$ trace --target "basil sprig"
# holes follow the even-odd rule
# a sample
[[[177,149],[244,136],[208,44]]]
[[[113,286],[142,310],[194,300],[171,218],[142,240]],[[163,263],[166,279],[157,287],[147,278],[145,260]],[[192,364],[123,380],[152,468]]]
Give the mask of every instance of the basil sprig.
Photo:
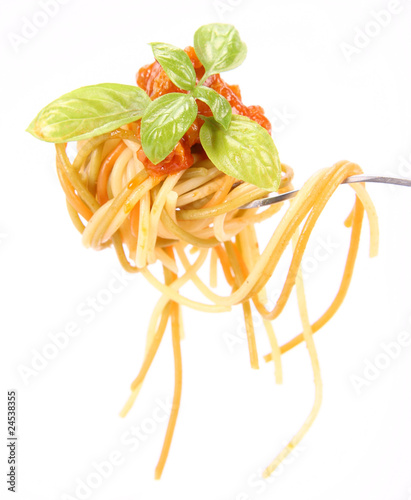
[[[226,131],[230,124],[232,112],[229,102],[222,96],[212,89],[203,85],[207,78],[211,75],[237,67],[244,59],[246,55],[246,46],[241,40],[238,32],[232,25],[215,23],[203,26],[198,29],[194,36],[194,45],[197,56],[205,69],[205,73],[196,86],[196,75],[192,64],[187,54],[182,50],[169,44],[157,43],[151,44],[154,55],[164,71],[173,83],[180,88],[188,92],[188,95],[205,102],[210,108],[214,118]],[[149,105],[142,119],[142,149],[152,163],[156,164],[165,159],[172,151],[182,136],[180,132],[184,127],[186,132],[194,121],[198,112],[197,104],[194,102],[196,113],[192,113],[194,108],[187,105],[191,100],[174,98],[169,100],[162,100],[162,110],[159,106]],[[154,136],[154,127],[161,122],[161,126],[156,131],[155,136],[157,140],[161,142],[161,147],[150,142]],[[187,120],[191,115],[193,120],[187,125]],[[164,116],[163,121],[158,115],[162,112]],[[143,130],[149,130],[150,134],[144,134]],[[175,126],[170,125],[174,120]]]
[[[198,82],[192,62],[186,52],[170,44],[151,43],[154,56],[166,74],[181,92],[166,94],[152,101],[143,90],[137,87],[117,84],[105,84],[83,87],[64,95],[41,110],[26,130],[41,140],[58,143],[85,139],[109,132],[123,125],[141,119],[141,141],[143,151],[153,164],[158,164],[170,154],[198,116],[197,100],[207,103],[213,116],[206,119],[200,130],[200,141],[207,154],[216,167],[226,174],[268,190],[278,190],[281,171],[277,150],[269,133],[256,122],[243,116],[233,115],[230,103],[214,90],[204,85],[209,76],[236,68],[245,60],[247,49],[234,25],[215,23],[199,27],[194,36],[194,49],[205,70],[204,76]]]
[[[201,143],[208,157],[218,169],[228,175],[268,190],[277,191],[280,185],[281,175],[280,161],[277,150],[269,133],[256,122],[247,117],[239,115],[233,115],[229,129],[225,130],[212,118],[207,118],[200,130],[200,137]]]
[[[170,44],[160,43],[150,43],[155,58],[159,63],[170,79],[177,87],[188,91],[193,90],[196,84],[196,76],[195,71],[189,57],[185,51]]]
[[[245,58],[247,53],[247,49],[245,43],[241,41],[238,31],[232,25],[226,24],[215,23],[202,26],[195,32],[194,39],[194,47],[197,56],[202,63],[206,71],[202,81],[205,81],[209,76],[236,68],[241,65]]]
[[[141,140],[144,152],[153,164],[157,164],[169,155],[179,141],[187,131],[197,117],[198,109],[194,98],[190,94],[170,93],[162,96],[151,102],[146,111],[142,119],[141,126]]]
[[[230,124],[232,115],[232,111],[231,107],[229,103],[226,99],[213,89],[203,86],[198,86],[193,93],[194,96],[208,105],[210,108],[216,121],[223,126],[224,129],[227,130]]]
[[[70,141],[77,141],[100,135],[137,120],[141,118],[151,101],[145,92],[138,87],[118,84],[107,83],[83,87],[66,94],[43,108],[26,130],[37,138],[49,142],[60,143]]]

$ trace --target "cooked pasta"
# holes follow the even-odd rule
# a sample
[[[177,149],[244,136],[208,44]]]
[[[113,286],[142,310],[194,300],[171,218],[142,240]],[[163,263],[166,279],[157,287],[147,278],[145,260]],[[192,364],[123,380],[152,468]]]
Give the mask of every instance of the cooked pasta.
[[[333,301],[320,318],[310,324],[300,268],[303,256],[317,221],[335,191],[347,177],[363,173],[358,165],[349,161],[341,161],[314,174],[292,200],[261,208],[241,208],[248,203],[265,197],[272,191],[283,193],[292,190],[293,170],[280,161],[270,134],[271,126],[261,106],[244,106],[238,85],[227,85],[219,73],[234,68],[245,59],[246,49],[233,25],[213,24],[199,28],[194,37],[194,46],[182,50],[168,44],[152,43],[156,62],[139,69],[136,87],[108,83],[84,87],[63,96],[42,110],[28,129],[37,138],[56,143],[57,173],[64,193],[70,218],[82,237],[85,247],[99,250],[113,246],[121,265],[127,272],[140,274],[162,294],[150,318],[142,367],[131,385],[131,393],[121,412],[124,418],[134,404],[167,329],[170,324],[175,368],[174,398],[164,443],[155,472],[156,479],[161,477],[168,455],[179,411],[182,389],[182,362],[180,344],[184,336],[181,308],[185,306],[202,312],[219,313],[240,305],[243,311],[251,368],[258,369],[261,359],[254,332],[253,307],[260,314],[271,350],[263,359],[273,363],[276,383],[283,383],[282,355],[305,341],[311,361],[316,391],[313,407],[300,430],[264,471],[267,477],[300,441],[315,419],[322,401],[322,383],[313,335],[334,316],[348,291],[358,250],[364,214],[368,217],[370,229],[370,257],[378,252],[378,224],[374,207],[363,184],[351,185],[355,195],[354,205],[344,224],[352,229],[349,250],[340,287]],[[303,331],[284,345],[279,345],[272,323],[283,311],[295,287]],[[267,307],[267,285],[289,245],[294,251],[280,295],[272,309]],[[260,248],[255,226],[269,219],[286,205],[286,210],[265,247]],[[192,283],[205,300],[195,300],[184,293],[183,286]],[[78,153],[71,163],[65,147],[67,141],[78,141]],[[226,296],[216,292],[222,275],[230,291]],[[208,264],[209,281],[202,279],[198,271]],[[164,280],[159,279],[154,270],[162,265]]]
[[[241,205],[268,194],[245,183],[236,185],[233,179],[216,170],[210,160],[201,160],[185,171],[153,179],[147,176],[132,152],[140,146],[136,140],[130,144],[130,131],[119,129],[106,139],[97,185],[106,173],[104,167],[121,144],[122,152],[113,163],[112,173],[123,169],[121,182],[112,174],[108,175],[105,190],[114,194],[102,205],[97,207],[95,196],[92,201],[73,193],[73,184],[88,186],[93,168],[93,150],[87,142],[89,153],[79,164],[81,175],[69,164],[64,145],[57,145],[58,171],[69,207],[87,223],[78,228],[83,234],[83,244],[98,250],[112,242],[125,271],[139,272],[163,294],[153,312],[147,335],[146,353],[140,372],[131,387],[131,395],[120,415],[125,416],[135,401],[165,332],[167,323],[171,322],[176,371],[176,382],[173,409],[162,453],[156,471],[156,478],[160,477],[169,448],[178,412],[181,392],[181,355],[179,346],[182,325],[179,311],[182,305],[206,312],[223,312],[240,303],[243,309],[252,368],[258,368],[259,364],[251,311],[252,302],[262,317],[272,351],[265,357],[266,361],[274,360],[276,381],[282,383],[281,355],[305,340],[312,363],[316,387],[315,405],[309,417],[294,438],[265,471],[268,476],[301,439],[313,421],[321,403],[321,378],[312,335],[334,315],[347,292],[355,263],[365,207],[370,222],[371,238],[370,256],[376,255],[378,247],[378,225],[373,205],[363,185],[350,185],[355,191],[355,203],[347,223],[351,228],[351,240],[341,286],[329,309],[310,326],[305,303],[300,264],[311,233],[319,216],[332,195],[345,178],[362,172],[359,166],[347,161],[338,162],[333,167],[322,170],[309,179],[296,197],[289,202],[278,203],[258,211],[254,209],[240,210]],[[279,347],[271,323],[284,309],[295,285],[304,332],[285,345]],[[272,310],[268,311],[264,304],[265,287],[285,250],[294,239],[293,256],[281,294]],[[254,226],[272,216],[286,203],[290,204],[264,250],[260,251]],[[217,266],[221,266],[226,281],[233,291],[229,296],[220,296],[213,290],[217,280]],[[192,282],[208,302],[196,302],[179,291],[188,280]],[[282,163],[282,179],[279,192],[292,190],[292,169]],[[210,281],[208,285],[196,274],[206,262],[210,255]],[[148,268],[157,261],[163,266],[165,281],[161,283]],[[192,247],[199,249],[195,262],[190,264],[189,254]],[[92,214],[88,219],[79,211],[83,204]],[[132,164],[126,171],[123,164],[125,157]],[[102,142],[94,142],[96,149]]]

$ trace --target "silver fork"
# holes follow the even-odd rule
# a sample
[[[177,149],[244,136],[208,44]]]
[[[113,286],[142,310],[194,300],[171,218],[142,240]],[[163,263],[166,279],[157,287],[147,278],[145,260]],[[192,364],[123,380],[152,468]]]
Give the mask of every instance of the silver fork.
[[[354,175],[346,178],[342,183],[357,183],[364,182],[381,183],[404,186],[411,187],[411,180],[407,179],[383,176],[361,175]],[[299,191],[298,189],[281,194],[272,193],[272,194],[265,198],[253,201],[239,208],[242,209],[256,208],[269,205],[295,197]]]

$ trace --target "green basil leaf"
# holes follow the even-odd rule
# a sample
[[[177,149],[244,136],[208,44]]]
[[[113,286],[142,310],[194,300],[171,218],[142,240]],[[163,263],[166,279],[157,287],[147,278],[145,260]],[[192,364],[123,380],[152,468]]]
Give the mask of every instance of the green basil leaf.
[[[235,27],[229,24],[213,23],[201,27],[195,32],[194,39],[194,46],[197,56],[203,65],[206,71],[205,77],[218,73],[236,68],[244,61],[247,53],[247,49],[245,43],[241,41],[239,34]]]
[[[105,83],[97,85],[82,87],[62,96],[42,109],[26,130],[34,136],[44,141],[58,143],[82,140],[109,132],[123,125],[140,119],[151,100],[143,90],[135,86]]]
[[[178,87],[185,90],[192,90],[196,84],[196,74],[190,58],[185,51],[170,44],[162,43],[150,43],[154,56],[172,82]]]
[[[195,120],[198,110],[195,100],[190,94],[174,93],[170,93],[162,96],[151,102],[146,111],[142,119],[141,126],[141,138],[143,151],[153,164],[157,164],[168,156]]]
[[[209,158],[217,168],[226,174],[270,191],[277,191],[279,187],[281,178],[281,166],[277,150],[269,133],[256,122],[246,117],[233,114],[230,126],[226,132],[213,118],[208,118],[200,129],[200,137],[201,143]]]
[[[227,99],[226,99],[213,89],[203,86],[197,86],[193,93],[193,96],[199,99],[207,104],[210,108],[216,121],[222,125],[225,130],[229,127],[231,121],[232,111],[231,106]]]

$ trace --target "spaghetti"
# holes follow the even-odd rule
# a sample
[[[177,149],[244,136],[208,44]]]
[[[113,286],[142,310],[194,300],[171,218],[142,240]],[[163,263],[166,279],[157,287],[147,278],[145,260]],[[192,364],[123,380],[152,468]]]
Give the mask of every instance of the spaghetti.
[[[131,394],[120,414],[124,417],[133,406],[170,323],[175,367],[175,384],[173,404],[164,443],[155,472],[156,479],[161,477],[168,455],[179,411],[182,388],[182,364],[180,344],[183,337],[181,307],[186,306],[200,311],[218,313],[240,304],[243,310],[251,368],[259,369],[259,357],[253,324],[252,307],[261,315],[271,350],[264,361],[273,361],[276,383],[283,383],[281,356],[302,342],[306,344],[311,361],[316,389],[313,408],[300,430],[265,470],[267,477],[300,441],[315,419],[322,401],[322,383],[313,335],[334,316],[347,293],[356,260],[364,214],[368,216],[370,228],[370,257],[378,252],[378,228],[376,212],[363,184],[351,185],[355,193],[354,206],[344,225],[351,228],[350,244],[342,280],[337,295],[322,316],[310,324],[300,267],[305,250],[318,219],[337,188],[347,177],[362,173],[358,165],[346,160],[315,173],[292,200],[260,209],[240,209],[243,205],[266,196],[271,189],[282,193],[292,190],[293,171],[288,165],[277,163],[276,149],[269,135],[270,123],[259,106],[244,106],[238,86],[228,86],[213,67],[220,60],[231,61],[226,69],[231,69],[242,62],[245,50],[235,29],[229,25],[209,25],[199,29],[195,36],[195,48],[189,47],[184,51],[165,44],[155,44],[156,62],[141,69],[136,77],[140,92],[113,83],[81,89],[58,100],[40,113],[29,130],[39,138],[56,143],[57,173],[66,197],[68,212],[86,247],[98,250],[113,246],[120,263],[127,272],[140,274],[161,293],[149,322],[144,359],[140,370],[131,386]],[[284,345],[279,345],[271,322],[283,312],[295,286],[303,332]],[[186,119],[182,109],[196,111],[179,132],[177,119],[168,130],[172,137],[168,149],[162,144],[143,144],[147,137],[161,136],[167,113],[155,115],[158,103],[171,101],[182,106],[178,111],[181,123]],[[99,114],[87,125],[93,112],[92,105],[102,95],[106,101],[114,96],[116,106],[121,92],[123,101],[130,91],[134,100],[125,120],[122,116],[114,123],[111,114],[102,121]],[[266,287],[282,256],[291,244],[294,251],[280,296],[271,310],[267,308]],[[254,147],[255,164],[244,170],[244,158],[250,159],[248,142],[240,154],[229,151],[221,162],[214,145],[217,140],[240,144],[242,126],[247,129],[245,143],[258,135],[260,142]],[[269,219],[287,203],[288,207],[264,249],[260,250],[255,225]],[[67,107],[80,97],[91,108],[84,112],[83,128],[67,123]],[[206,301],[201,302],[184,295],[181,290],[189,282],[193,283]],[[230,44],[216,44],[211,62],[204,47],[216,37],[226,37]],[[220,268],[231,293],[225,296],[215,293]],[[71,164],[66,151],[67,140],[78,140],[78,154]],[[164,281],[160,281],[149,269],[157,262],[163,267]],[[209,284],[202,280],[197,272],[208,262],[210,267]],[[221,59],[218,50],[232,51],[229,58]],[[59,105],[64,111],[63,125],[58,123]],[[188,63],[185,74],[177,69]],[[84,100],[91,92],[94,100]]]
[[[100,175],[104,175],[103,167],[116,150],[130,151],[128,162],[122,161],[120,156],[114,161],[112,172],[107,178],[106,189],[112,196],[101,206],[76,193],[74,201],[72,184],[80,182],[86,188],[92,168],[93,149],[76,170],[70,164],[63,145],[57,145],[58,171],[69,207],[84,219],[80,209],[84,204],[93,214],[86,225],[80,228],[85,246],[97,249],[113,244],[121,263],[127,272],[139,272],[163,294],[155,308],[149,324],[145,357],[140,372],[131,386],[131,395],[120,415],[125,416],[134,403],[164,335],[167,323],[171,322],[176,374],[173,408],[164,446],[156,471],[156,478],[160,477],[168,453],[179,408],[181,392],[181,355],[179,345],[181,334],[181,318],[179,311],[182,305],[204,312],[221,312],[241,303],[243,309],[252,368],[258,368],[257,350],[250,305],[252,301],[264,320],[264,325],[272,351],[265,357],[266,361],[274,360],[276,381],[282,383],[281,355],[305,340],[311,357],[317,390],[316,403],[310,416],[292,441],[266,470],[264,474],[268,476],[302,438],[317,414],[321,400],[321,379],[312,335],[328,322],[337,311],[347,292],[356,259],[365,207],[370,222],[371,236],[370,256],[376,255],[378,246],[378,229],[375,211],[364,186],[350,185],[355,191],[355,203],[346,225],[351,227],[351,241],[340,289],[327,311],[310,326],[308,319],[299,268],[308,240],[318,218],[331,196],[346,177],[361,173],[359,165],[346,161],[337,162],[332,168],[322,170],[309,179],[289,207],[264,250],[260,253],[254,225],[267,219],[280,210],[282,203],[260,210],[239,210],[243,204],[261,197],[262,191],[244,183],[233,187],[233,179],[217,171],[209,160],[200,160],[183,172],[154,179],[147,176],[142,165],[133,153],[140,147],[137,140],[129,143],[129,132],[119,129],[104,141]],[[280,348],[277,341],[271,323],[283,310],[296,285],[304,332]],[[281,257],[294,238],[293,258],[281,294],[272,310],[268,311],[264,305],[265,287]],[[228,296],[219,296],[213,290],[217,264],[221,266],[226,281],[234,292]],[[197,302],[181,294],[180,290],[187,281],[192,282],[209,302]],[[292,189],[292,173],[290,167],[282,165],[281,193]],[[164,268],[165,283],[161,283],[147,268],[158,260]],[[209,287],[197,274],[209,255],[211,272]],[[190,265],[189,254],[193,244],[199,250],[195,262]],[[184,269],[178,278],[177,256]]]

